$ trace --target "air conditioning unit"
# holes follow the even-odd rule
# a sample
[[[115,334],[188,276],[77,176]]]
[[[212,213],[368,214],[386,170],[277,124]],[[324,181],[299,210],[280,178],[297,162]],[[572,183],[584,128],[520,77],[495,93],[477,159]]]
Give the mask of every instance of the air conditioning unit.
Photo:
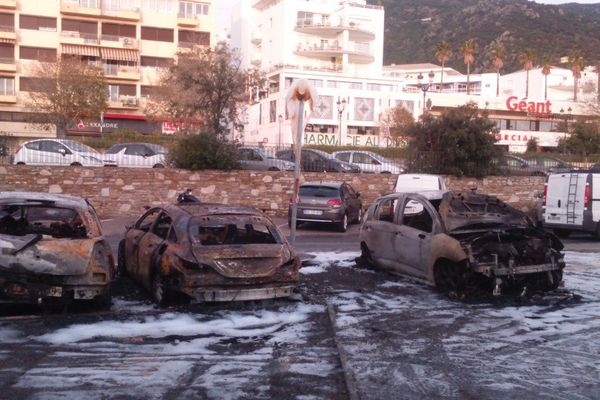
[[[131,46],[133,43],[133,41],[129,38],[123,38],[122,41],[123,45],[127,46]]]
[[[128,106],[137,106],[138,104],[138,99],[135,97],[130,97],[126,99],[125,100],[124,104]]]

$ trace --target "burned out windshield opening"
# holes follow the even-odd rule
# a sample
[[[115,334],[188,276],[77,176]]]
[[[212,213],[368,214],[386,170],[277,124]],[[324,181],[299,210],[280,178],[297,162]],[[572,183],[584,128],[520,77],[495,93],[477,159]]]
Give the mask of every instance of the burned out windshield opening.
[[[88,237],[88,232],[84,222],[79,212],[73,209],[56,207],[45,205],[24,205],[6,204],[0,206],[0,234],[19,236],[23,236],[32,234],[47,235],[56,238],[70,238],[75,239]]]
[[[193,243],[198,243],[204,246],[221,245],[267,244],[272,244],[281,243],[279,236],[273,228],[261,222],[248,220],[246,221],[192,221],[190,231]]]

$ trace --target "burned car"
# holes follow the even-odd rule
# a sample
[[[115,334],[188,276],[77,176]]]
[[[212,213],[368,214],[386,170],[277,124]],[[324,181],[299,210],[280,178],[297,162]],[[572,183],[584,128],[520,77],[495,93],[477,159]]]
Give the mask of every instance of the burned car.
[[[110,246],[103,236],[100,223],[92,205],[83,199],[71,196],[26,192],[0,192],[0,303],[61,304],[67,304],[73,300],[93,300],[98,306],[109,307],[111,300],[110,286],[116,271]]]
[[[556,289],[562,280],[562,272],[564,265],[563,245],[557,237],[535,226],[533,222],[521,212],[507,205],[495,197],[471,191],[457,191],[449,192],[434,191],[428,192],[387,195],[376,200],[369,209],[360,231],[361,255],[360,262],[421,279],[442,290],[462,297],[473,294],[492,293],[497,296],[505,290],[532,291],[543,291]]]
[[[129,228],[119,246],[118,260],[120,268],[149,291],[155,302],[161,305],[174,301],[209,302],[264,299],[290,296],[299,279],[300,259],[273,222],[260,211],[249,207],[190,202],[149,209]]]

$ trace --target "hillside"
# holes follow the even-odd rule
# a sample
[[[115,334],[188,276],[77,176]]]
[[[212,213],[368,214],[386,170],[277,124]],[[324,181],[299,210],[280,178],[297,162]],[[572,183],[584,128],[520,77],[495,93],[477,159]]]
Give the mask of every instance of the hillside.
[[[474,66],[474,72],[489,72],[493,70],[489,57],[490,50],[499,42],[508,50],[503,72],[511,72],[521,68],[516,58],[522,50],[529,47],[536,50],[538,62],[545,53],[551,56],[553,64],[558,65],[560,57],[569,55],[574,48],[580,49],[587,64],[600,60],[600,4],[578,4],[548,5],[522,0],[370,0],[370,3],[384,5],[386,14],[384,56],[384,63],[404,63],[437,62],[434,55],[436,43],[445,40],[453,47],[453,55],[448,65],[464,73],[466,69],[458,49],[465,40],[474,39],[479,47]]]

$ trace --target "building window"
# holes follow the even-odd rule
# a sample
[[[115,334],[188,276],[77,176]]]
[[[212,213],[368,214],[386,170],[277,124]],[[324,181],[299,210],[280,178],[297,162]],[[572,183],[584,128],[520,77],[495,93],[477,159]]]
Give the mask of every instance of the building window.
[[[14,31],[14,14],[10,14],[0,13],[0,31]]]
[[[175,9],[175,0],[142,0],[142,8],[146,10],[151,11],[169,13],[173,12]]]
[[[20,84],[20,88],[19,88],[21,92],[41,92],[43,87],[44,86],[41,78],[24,77],[20,77],[19,80]]]
[[[25,46],[20,46],[20,59],[33,60],[52,62],[56,61],[56,49],[48,48],[29,47]]]
[[[276,122],[277,118],[277,104],[276,100],[272,100],[271,102],[270,100],[269,117],[269,122],[272,123]]]
[[[310,84],[314,87],[323,87],[323,80],[309,79]]]
[[[165,42],[174,42],[174,30],[172,29],[159,28],[149,27],[141,27],[141,38],[144,40],[158,41]]]
[[[297,14],[297,25],[300,26],[308,25],[312,25],[313,19],[313,15],[315,15],[311,12],[298,11]]]
[[[123,37],[132,38],[136,38],[136,26],[134,25],[119,24],[107,23],[102,23],[102,40],[110,40],[114,39],[117,40]]]
[[[87,8],[98,8],[99,6],[99,1],[101,0],[65,0],[65,2],[70,3],[78,4],[80,7]]]
[[[102,0],[102,9],[105,11],[134,10],[136,10],[136,0]]]
[[[136,85],[114,85],[108,85],[108,99],[112,102],[116,102],[124,100],[123,98],[136,98]]]
[[[210,46],[210,33],[208,32],[189,31],[185,30],[179,30],[178,33],[179,47],[191,47],[194,45]]]
[[[173,60],[170,58],[153,57],[147,56],[141,56],[141,65],[145,67],[162,68],[168,68],[171,64]]]
[[[98,38],[98,23],[89,21],[66,19],[62,19],[62,23],[61,30],[64,32],[76,32],[75,36],[96,41]]]
[[[205,3],[200,3],[188,1],[179,1],[179,10],[178,17],[183,18],[194,18],[201,15],[209,15],[209,4]]]
[[[19,25],[21,29],[39,30],[46,31],[56,31],[57,26],[57,22],[56,18],[43,17],[37,16],[24,15],[20,15]]]
[[[14,78],[4,77],[0,77],[0,95],[7,96],[13,96],[14,94]]]
[[[10,64],[14,63],[15,60],[14,55],[14,45],[10,44],[0,44],[0,63],[6,63]]]

